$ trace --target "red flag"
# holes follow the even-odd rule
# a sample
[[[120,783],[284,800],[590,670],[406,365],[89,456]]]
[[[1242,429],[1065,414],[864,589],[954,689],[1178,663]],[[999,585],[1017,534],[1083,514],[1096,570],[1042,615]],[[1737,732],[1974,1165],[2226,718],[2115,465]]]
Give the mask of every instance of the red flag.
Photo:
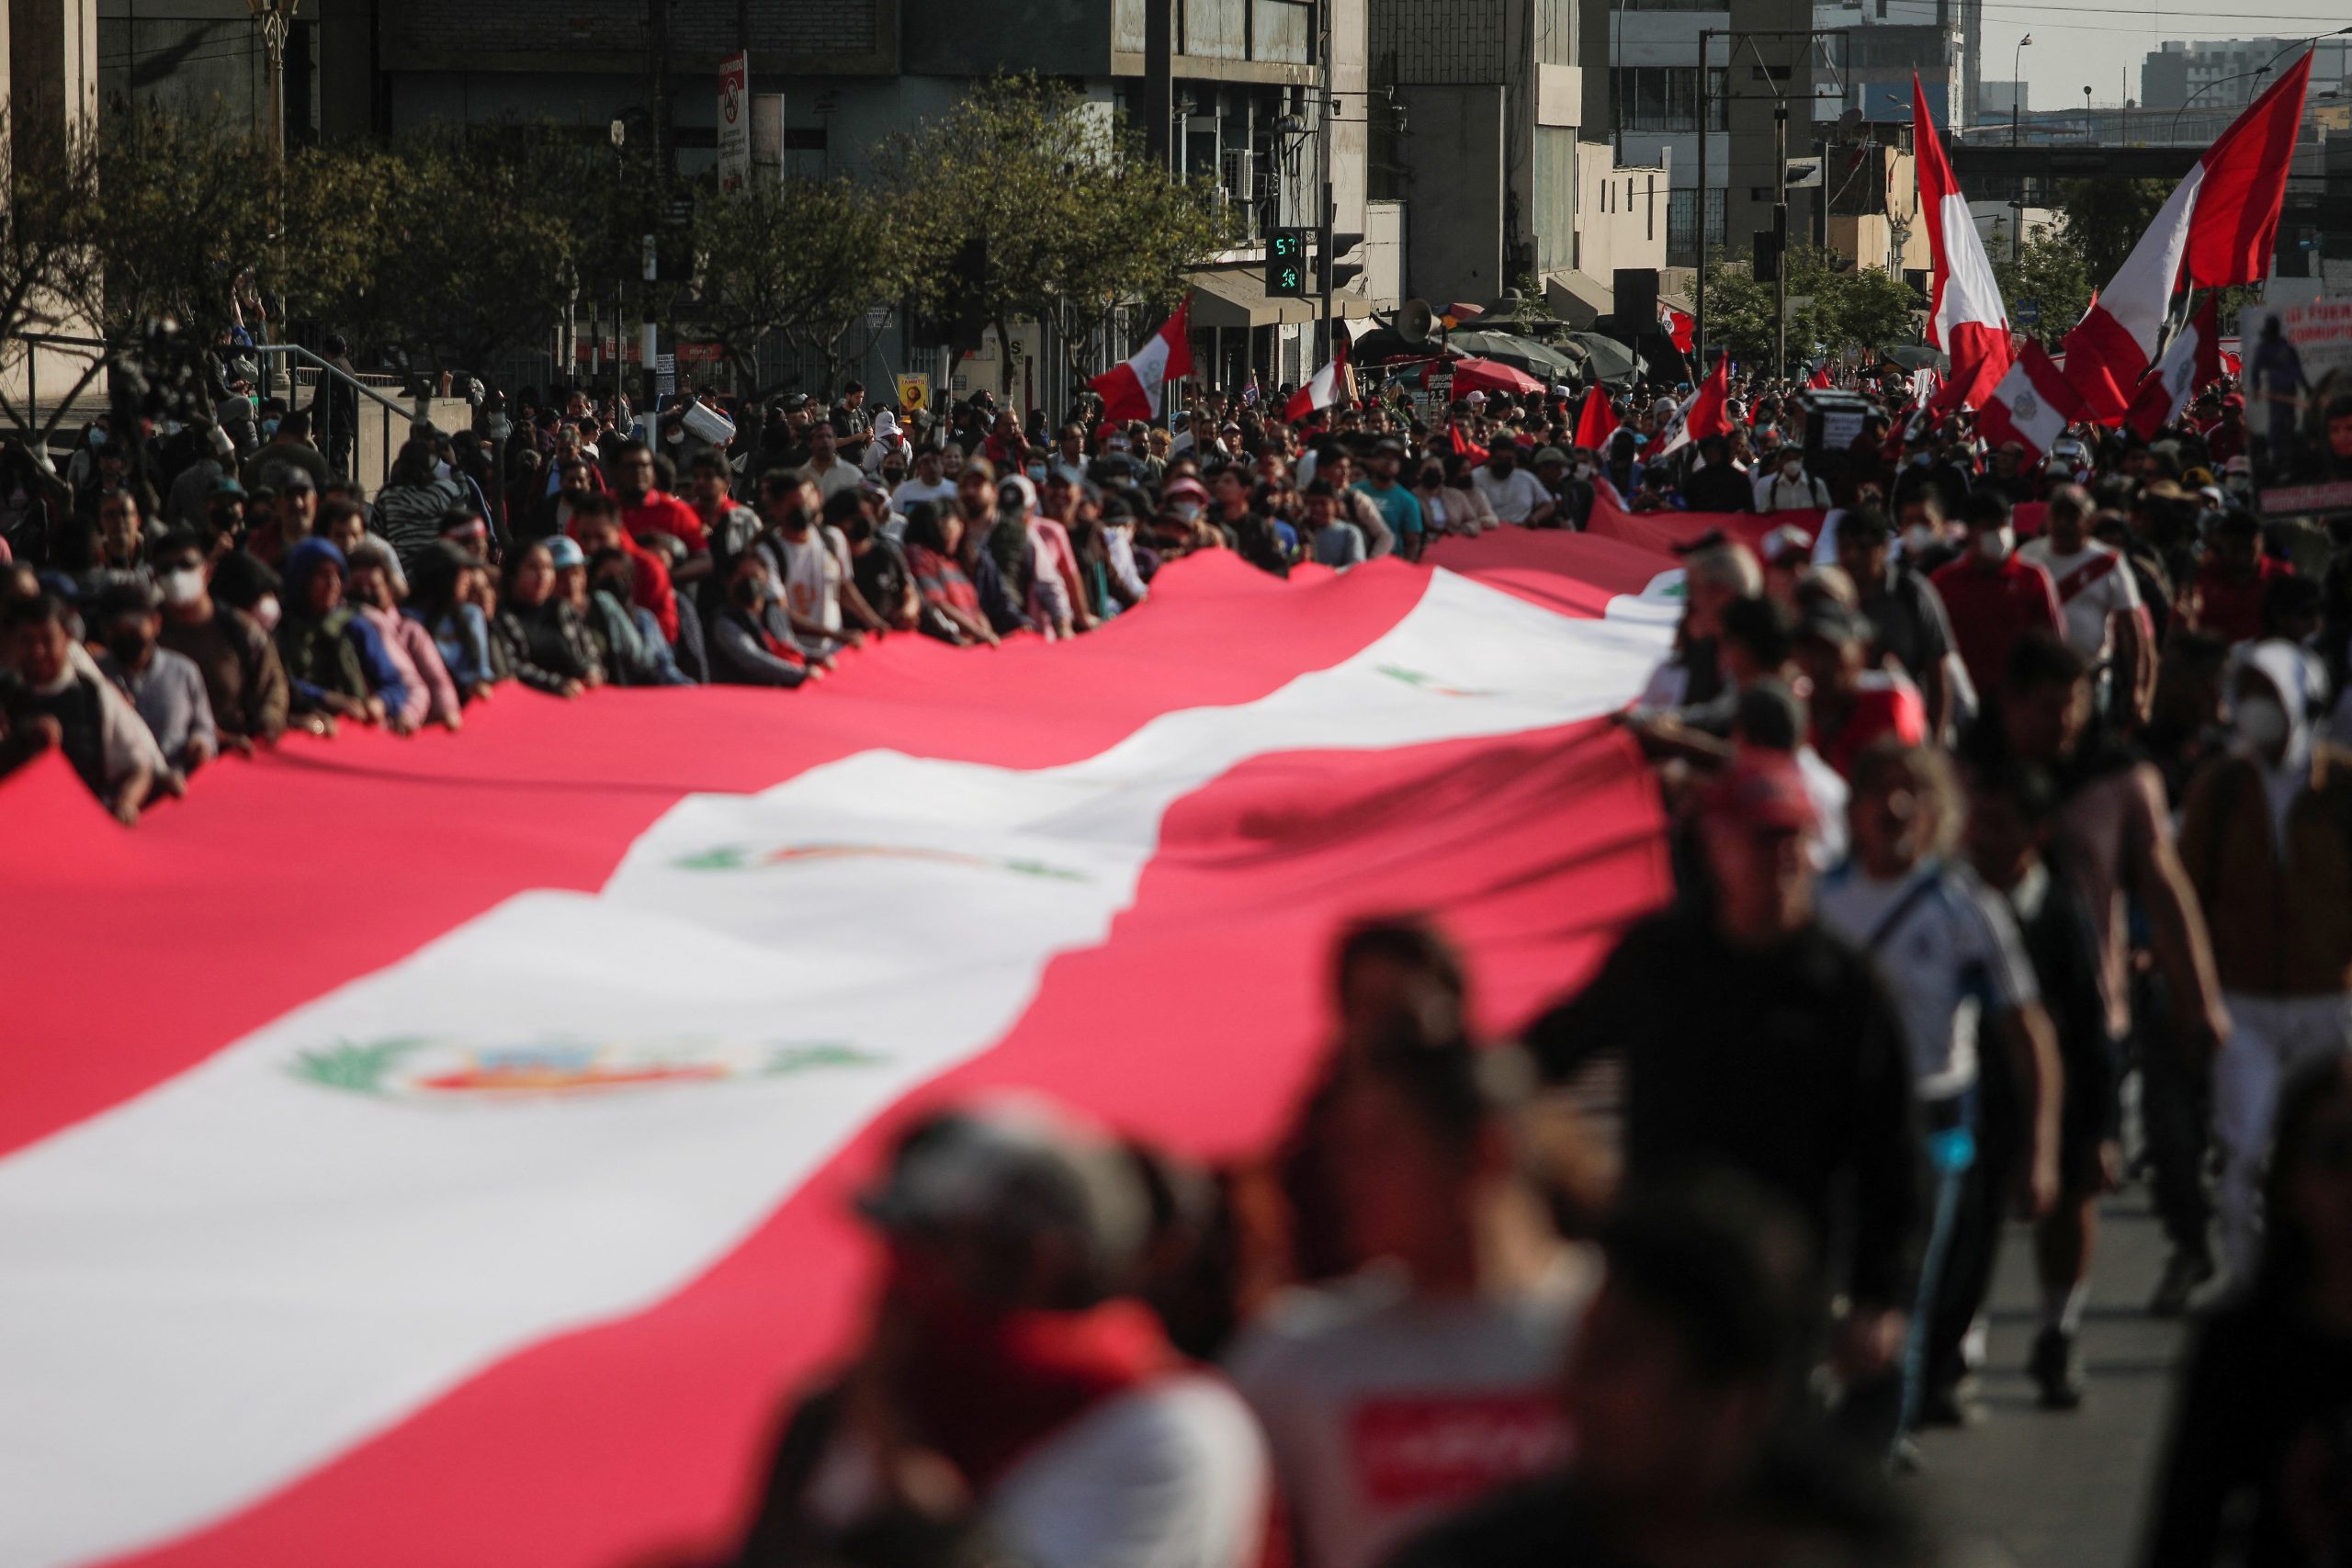
[[[1190,375],[1193,367],[1188,335],[1189,294],[1170,319],[1129,360],[1090,381],[1089,386],[1104,399],[1106,419],[1159,419],[1165,383]]]
[[[1716,368],[1676,412],[1657,446],[1645,457],[1652,463],[1691,443],[1717,434],[1729,434],[1732,426],[1727,413],[1729,355],[1717,362]]]
[[[1914,119],[1919,209],[1928,236],[1932,263],[1928,341],[1945,351],[1952,367],[1935,402],[1939,410],[1980,405],[2008,367],[2011,359],[2010,340],[1999,289],[1964,197],[1952,172],[1915,72]]]
[[[2238,118],[2183,179],[2121,266],[2066,339],[2066,374],[2081,394],[2093,419],[2110,425],[2121,423],[2154,357],[2177,286],[2219,288],[2259,281],[2267,276],[2290,162],[2301,116],[2312,60],[2308,52]]]
[[[1349,348],[1349,333],[1342,324],[1332,334],[1332,358],[1286,400],[1282,415],[1286,422],[1295,423],[1305,419],[1312,412],[1330,407],[1340,397],[1344,384]]]
[[[1834,383],[1826,362],[1816,368],[1808,379],[1808,386],[1817,389],[1830,389]]]
[[[2154,373],[2143,379],[2125,422],[2143,440],[2153,439],[2158,431],[2179,418],[2198,391],[2222,378],[2217,293],[2208,293],[2201,307],[2167,348]]]
[[[2039,461],[2071,423],[2085,415],[2081,399],[2061,368],[2037,341],[2029,339],[2022,353],[1985,401],[1979,414],[1978,431],[1990,447],[2015,439],[2027,449],[2030,461]]]
[[[1575,437],[1575,446],[1598,451],[1618,425],[1608,394],[1602,386],[1596,384],[1589,389],[1580,410]]]
[[[1695,323],[1691,314],[1672,308],[1661,300],[1657,307],[1660,329],[1682,354],[1688,355],[1693,351]]]

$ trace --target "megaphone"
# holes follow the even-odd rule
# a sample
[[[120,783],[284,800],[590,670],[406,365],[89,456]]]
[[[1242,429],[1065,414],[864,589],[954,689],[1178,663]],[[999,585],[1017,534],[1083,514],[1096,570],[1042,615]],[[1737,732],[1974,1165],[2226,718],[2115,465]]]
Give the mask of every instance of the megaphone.
[[[1396,330],[1400,339],[1409,345],[1422,346],[1428,344],[1436,324],[1432,309],[1424,299],[1411,299],[1404,302],[1396,318]]]

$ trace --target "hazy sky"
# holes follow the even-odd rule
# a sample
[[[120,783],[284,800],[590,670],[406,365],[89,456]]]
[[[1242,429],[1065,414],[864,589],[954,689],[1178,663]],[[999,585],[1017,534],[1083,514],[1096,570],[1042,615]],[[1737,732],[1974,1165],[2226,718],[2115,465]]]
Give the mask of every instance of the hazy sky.
[[[1982,74],[1987,80],[2008,80],[2017,40],[2030,33],[2035,41],[2023,51],[2020,73],[2029,84],[2028,104],[2037,109],[2080,104],[2083,86],[2091,85],[2094,105],[2110,105],[2139,96],[2142,59],[2166,40],[2274,37],[2290,39],[2352,25],[2352,10],[2341,0],[2241,0],[2246,10],[2225,16],[2216,5],[2194,9],[2185,0],[2134,6],[2124,0],[1984,0]],[[1888,20],[1933,20],[1934,0],[1890,0]]]

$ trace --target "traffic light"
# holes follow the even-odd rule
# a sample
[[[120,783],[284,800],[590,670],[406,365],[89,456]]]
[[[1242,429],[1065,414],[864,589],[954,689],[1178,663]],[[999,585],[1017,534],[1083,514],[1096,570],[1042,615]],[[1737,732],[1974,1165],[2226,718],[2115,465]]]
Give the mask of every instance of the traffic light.
[[[1344,288],[1364,272],[1363,265],[1360,263],[1343,263],[1340,260],[1363,243],[1365,235],[1360,232],[1336,231],[1329,235],[1329,243],[1323,249],[1324,265],[1328,268],[1329,287],[1335,291]]]
[[[1306,254],[1308,231],[1296,228],[1275,228],[1269,236],[1266,252],[1265,291],[1272,298],[1305,298],[1308,294]]]
[[[1753,231],[1753,279],[1759,283],[1775,282],[1780,275],[1780,243],[1777,235],[1770,230]]]

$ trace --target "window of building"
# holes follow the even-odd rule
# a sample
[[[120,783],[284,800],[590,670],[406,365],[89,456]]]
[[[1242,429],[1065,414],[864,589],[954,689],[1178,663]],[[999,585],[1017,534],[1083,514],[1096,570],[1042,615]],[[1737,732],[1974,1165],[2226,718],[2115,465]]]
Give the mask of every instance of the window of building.
[[[1698,67],[1626,67],[1611,72],[1612,90],[1624,130],[1641,131],[1694,131],[1699,129],[1700,88]],[[1709,68],[1708,128],[1718,131],[1728,129],[1727,68]]]
[[[1688,186],[1670,188],[1668,200],[1667,260],[1669,265],[1694,266],[1699,263],[1698,219],[1701,191]],[[1705,192],[1706,242],[1711,249],[1720,250],[1724,244],[1724,190],[1715,187]]]

